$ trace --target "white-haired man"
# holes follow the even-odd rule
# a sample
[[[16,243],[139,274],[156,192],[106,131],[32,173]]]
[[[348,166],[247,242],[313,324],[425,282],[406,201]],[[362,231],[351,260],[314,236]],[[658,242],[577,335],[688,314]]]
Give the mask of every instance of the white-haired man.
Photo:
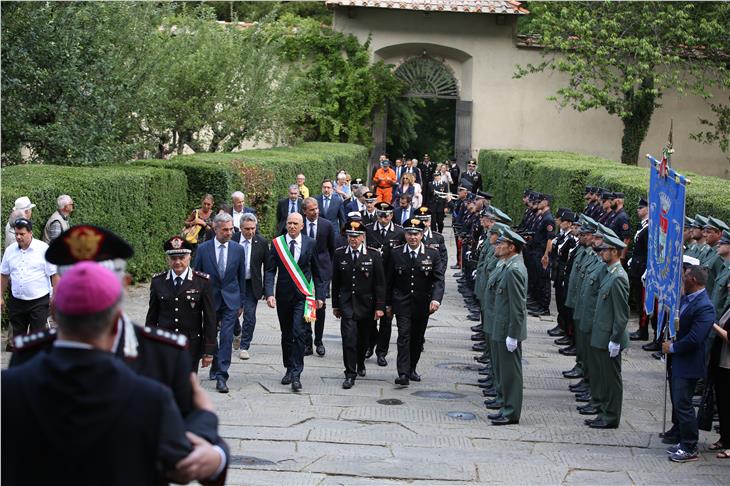
[[[64,194],[57,198],[57,211],[53,213],[46,223],[43,232],[43,241],[48,244],[60,235],[64,231],[70,228],[69,218],[74,209],[74,203],[72,199],[69,195]]]

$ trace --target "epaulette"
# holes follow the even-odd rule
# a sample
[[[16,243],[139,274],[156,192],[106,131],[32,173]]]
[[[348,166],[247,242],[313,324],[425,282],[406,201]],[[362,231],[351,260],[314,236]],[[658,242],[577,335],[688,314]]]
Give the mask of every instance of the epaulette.
[[[366,247],[368,251],[379,252],[379,249],[369,246],[366,246]]]
[[[198,276],[205,279],[210,279],[210,275],[204,272],[202,272],[197,270],[193,270],[194,275]]]
[[[398,249],[404,248],[405,244],[401,244],[393,247],[392,248],[393,250]]]
[[[55,328],[16,336],[13,338],[13,342],[15,351],[19,351],[32,349],[44,344],[52,342],[57,338],[57,332]]]
[[[140,335],[153,340],[180,348],[186,348],[188,344],[188,338],[181,334],[157,327],[148,327],[134,326],[137,328]]]
[[[165,271],[157,273],[152,276],[153,279],[156,278],[167,275],[168,271]]]
[[[345,246],[343,246],[336,248],[336,251],[343,250],[347,248],[346,244]]]
[[[433,231],[432,229],[432,234],[442,235],[442,233],[441,232]]]

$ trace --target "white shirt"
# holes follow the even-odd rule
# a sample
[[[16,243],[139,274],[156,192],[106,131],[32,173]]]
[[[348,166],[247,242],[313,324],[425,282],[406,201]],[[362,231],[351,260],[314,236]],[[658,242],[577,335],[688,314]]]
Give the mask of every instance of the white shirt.
[[[17,243],[7,248],[3,256],[0,266],[0,274],[9,275],[12,283],[12,293],[15,298],[22,300],[33,300],[49,295],[51,288],[49,277],[57,273],[56,266],[44,260],[48,245],[42,241],[34,238],[26,250],[21,250]]]
[[[225,249],[223,252],[225,256],[224,258],[224,262],[227,266],[228,254],[228,244],[231,242],[221,243],[216,239],[215,240],[215,252],[216,262],[219,266],[220,264],[220,249],[222,245]]]
[[[301,249],[302,249],[301,245],[302,239],[301,232],[297,237],[297,238],[293,240],[295,243],[293,256],[295,261],[298,261],[301,254]],[[285,237],[287,246],[288,248],[292,239],[288,233],[287,233]]]
[[[316,238],[318,229],[318,220],[312,221],[305,219],[305,223],[304,233],[308,236],[310,236],[310,228],[314,229],[313,230],[313,236],[310,237]],[[314,225],[313,227],[310,225]]]
[[[234,209],[232,209],[233,227],[235,228],[239,228],[240,226],[240,219],[241,217],[244,213],[244,211],[239,212]]]
[[[246,261],[245,262],[245,279],[247,280],[251,279],[251,275],[250,262],[252,250],[252,239],[247,239],[242,235],[239,243],[244,248]],[[248,242],[248,248],[244,247],[244,242]]]
[[[404,246],[403,252],[408,254],[410,256],[411,251],[415,251],[417,255],[420,254],[425,253],[425,248],[422,242],[418,247],[414,249],[410,247],[411,246],[407,244],[405,245]]]
[[[187,279],[192,280],[193,276],[193,275],[191,270],[189,266],[180,276],[183,282]],[[174,282],[172,283],[175,284],[175,280],[178,276],[171,268],[168,272],[167,278],[165,279],[170,279]]]

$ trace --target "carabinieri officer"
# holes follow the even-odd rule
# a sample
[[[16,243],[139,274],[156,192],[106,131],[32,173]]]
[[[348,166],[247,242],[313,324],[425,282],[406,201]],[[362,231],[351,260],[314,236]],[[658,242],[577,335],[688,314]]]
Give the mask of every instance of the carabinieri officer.
[[[345,371],[345,380],[342,385],[346,390],[352,387],[358,375],[364,377],[366,373],[364,361],[369,339],[369,333],[373,321],[383,317],[385,309],[385,275],[380,252],[373,248],[369,248],[364,244],[365,234],[365,226],[359,221],[349,221],[345,227],[348,245],[335,250],[332,284],[332,301],[333,313],[340,321]]]

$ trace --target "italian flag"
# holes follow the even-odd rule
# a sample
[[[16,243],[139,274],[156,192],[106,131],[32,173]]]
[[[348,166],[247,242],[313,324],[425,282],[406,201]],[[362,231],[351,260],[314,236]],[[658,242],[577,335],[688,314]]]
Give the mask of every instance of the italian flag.
[[[316,322],[316,302],[313,282],[307,279],[295,260],[286,243],[285,235],[281,235],[273,240],[273,245],[291,278],[299,291],[305,297],[304,320],[309,323]]]

